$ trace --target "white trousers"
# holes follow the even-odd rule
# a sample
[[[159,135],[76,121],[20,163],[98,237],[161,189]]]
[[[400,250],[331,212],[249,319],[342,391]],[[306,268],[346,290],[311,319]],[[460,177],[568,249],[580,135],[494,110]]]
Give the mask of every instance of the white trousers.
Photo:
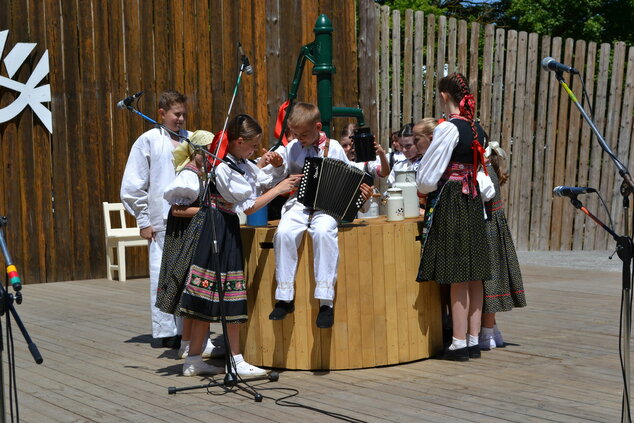
[[[275,296],[276,300],[290,301],[294,299],[295,289],[295,281],[298,259],[298,250],[304,233],[307,229],[313,241],[314,264],[316,285],[314,295],[315,299],[334,300],[339,252],[338,247],[338,236],[337,221],[332,217],[322,212],[314,212],[312,219],[304,206],[298,202],[283,213],[274,238],[277,286]]]
[[[150,294],[152,325],[152,334],[153,338],[160,338],[171,337],[176,335],[182,333],[182,319],[176,318],[171,314],[164,313],[155,306],[158,286],[165,235],[165,231],[155,232],[155,239],[149,242],[149,260],[150,282]]]

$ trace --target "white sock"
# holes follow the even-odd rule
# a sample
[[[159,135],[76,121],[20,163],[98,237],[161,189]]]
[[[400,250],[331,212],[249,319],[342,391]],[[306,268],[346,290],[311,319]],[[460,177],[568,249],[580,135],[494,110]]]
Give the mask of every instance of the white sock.
[[[334,305],[334,301],[332,300],[328,300],[320,299],[320,307],[325,305],[331,307],[331,309]]]
[[[493,328],[493,332],[496,333],[500,333],[500,331],[496,323]]]
[[[475,346],[479,345],[479,338],[478,336],[468,335],[468,341],[467,341],[469,346]]]
[[[467,347],[467,341],[465,340],[461,340],[457,339],[454,337],[452,337],[452,343],[449,347],[448,349],[451,350],[455,350]]]
[[[232,356],[236,365],[244,361],[243,355],[241,354],[237,354]]]

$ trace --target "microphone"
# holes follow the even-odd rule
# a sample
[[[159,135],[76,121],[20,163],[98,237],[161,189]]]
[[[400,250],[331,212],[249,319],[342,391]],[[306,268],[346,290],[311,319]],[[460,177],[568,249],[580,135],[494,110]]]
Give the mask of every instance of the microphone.
[[[243,50],[242,46],[240,42],[238,42],[238,48],[241,59],[243,63],[246,74],[251,75],[254,73],[253,69],[249,62],[248,58],[245,54]]]
[[[567,72],[573,74],[579,74],[579,71],[572,67],[563,64],[556,61],[551,57],[546,57],[542,60],[541,64],[544,70],[549,71],[556,71]]]
[[[553,189],[553,195],[560,197],[565,197],[576,198],[576,195],[596,192],[596,189],[587,187],[574,187],[562,186],[558,186]]]
[[[122,100],[117,103],[116,106],[117,108],[124,109],[130,106],[131,103],[136,99],[142,95],[143,95],[144,91],[141,91],[129,96]]]

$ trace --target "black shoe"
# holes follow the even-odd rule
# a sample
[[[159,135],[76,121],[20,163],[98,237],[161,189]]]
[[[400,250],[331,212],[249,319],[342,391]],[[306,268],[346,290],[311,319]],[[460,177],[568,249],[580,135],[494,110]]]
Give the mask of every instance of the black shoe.
[[[293,312],[295,308],[294,305],[294,301],[289,302],[281,301],[277,301],[272,312],[270,313],[269,318],[271,320],[283,320],[286,316],[288,314]]]
[[[469,361],[469,356],[468,347],[456,349],[454,350],[446,349],[440,359],[446,360],[455,361]]]
[[[316,322],[317,327],[322,328],[331,328],[334,322],[334,312],[333,307],[328,306],[324,305],[320,307]]]
[[[178,349],[180,348],[181,340],[181,335],[176,335],[176,336],[161,338],[161,343],[162,347],[167,348],[174,349]]]
[[[475,345],[473,346],[469,346],[467,347],[468,351],[468,354],[469,358],[479,358],[481,357],[481,353],[479,345]]]

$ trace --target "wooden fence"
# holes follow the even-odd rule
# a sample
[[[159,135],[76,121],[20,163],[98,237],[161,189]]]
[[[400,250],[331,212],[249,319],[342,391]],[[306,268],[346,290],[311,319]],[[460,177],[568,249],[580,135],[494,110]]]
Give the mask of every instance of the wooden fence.
[[[138,105],[149,117],[156,117],[158,93],[166,89],[177,89],[189,96],[188,128],[218,130],[222,126],[238,73],[237,41],[241,41],[256,72],[243,78],[233,113],[247,112],[255,116],[270,135],[279,104],[287,97],[300,47],[314,40],[313,28],[319,14],[324,13],[333,21],[335,43],[333,55],[337,72],[333,77],[335,105],[357,107],[356,14],[355,2],[332,0],[104,0],[61,1],[57,0],[0,0],[0,30],[10,30],[4,54],[17,42],[34,42],[38,45],[15,79],[24,82],[46,49],[49,53],[52,97],[53,135],[49,134],[29,109],[0,127],[1,162],[0,215],[8,215],[7,241],[15,262],[27,283],[105,277],[105,252],[101,201],[118,202],[121,178],[130,148],[136,137],[150,127],[139,116],[114,108],[115,103],[131,92],[146,90]],[[298,96],[302,100],[316,102],[316,86],[310,63],[306,68]],[[147,275],[147,255],[139,248],[128,256],[129,276]],[[16,92],[0,87],[0,109],[16,99]]]
[[[384,6],[365,13],[376,16],[376,37],[372,39],[380,56],[372,61],[378,69],[370,74],[378,76],[377,112],[381,139],[386,143],[390,133],[402,124],[428,116],[440,117],[442,112],[434,92],[438,78],[452,72],[460,72],[467,76],[478,101],[477,114],[492,140],[498,140],[509,155],[507,165],[511,178],[503,188],[507,217],[519,250],[607,249],[615,245],[608,234],[570,205],[569,201],[552,197],[552,189],[558,185],[594,187],[600,191],[611,213],[618,232],[623,233],[622,199],[619,192],[621,180],[613,163],[602,151],[590,128],[557,81],[553,72],[545,72],[540,65],[542,58],[550,56],[579,70],[586,86],[596,125],[623,164],[634,163],[634,150],[632,146],[632,119],[634,103],[634,47],[626,48],[625,43],[605,44],[531,34],[465,22],[443,16],[438,17],[408,10],[403,14]],[[607,223],[608,217],[595,195],[579,197],[590,210]],[[581,79],[566,74],[566,81],[578,99],[582,100]]]

